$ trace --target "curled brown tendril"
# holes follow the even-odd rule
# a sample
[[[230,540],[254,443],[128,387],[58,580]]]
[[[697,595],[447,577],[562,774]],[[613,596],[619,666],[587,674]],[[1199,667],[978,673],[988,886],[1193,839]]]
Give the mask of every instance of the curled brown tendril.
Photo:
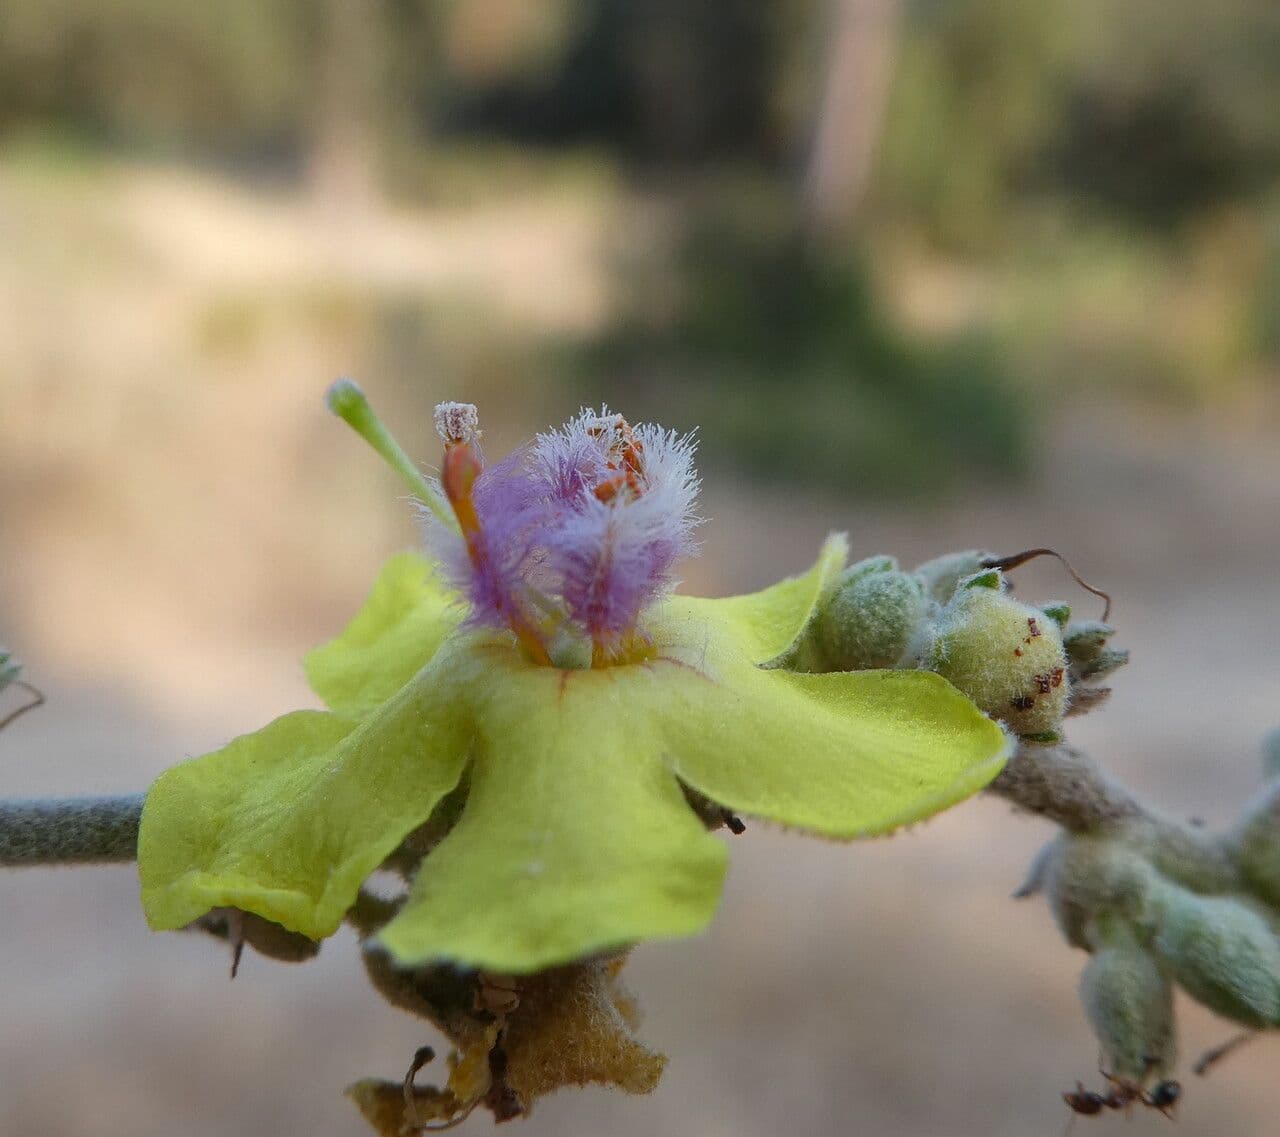
[[[1051,548],[1036,548],[1005,556],[984,558],[981,563],[984,568],[1006,571],[1011,570],[1041,556],[1050,556],[1056,558],[1066,569],[1072,578],[1081,588],[1104,600],[1103,622],[1108,621],[1113,600],[1108,593],[1089,584],[1074,568],[1064,555]]]

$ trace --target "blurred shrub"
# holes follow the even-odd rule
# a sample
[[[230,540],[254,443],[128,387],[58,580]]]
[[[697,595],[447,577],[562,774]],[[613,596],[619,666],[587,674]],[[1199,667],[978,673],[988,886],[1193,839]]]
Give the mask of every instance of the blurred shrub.
[[[1065,0],[1047,0],[1029,5],[1021,0],[916,0],[907,4],[895,81],[882,140],[876,198],[880,212],[903,218],[941,245],[968,251],[999,246],[1011,200],[1016,194],[1019,172],[1055,126],[1055,97],[1066,67],[1072,26]]]
[[[970,251],[997,247],[1005,236],[1008,211],[1046,197],[1070,200],[1142,228],[1165,232],[1265,187],[1280,175],[1280,122],[1275,114],[1280,38],[1280,10],[1272,0],[1131,0],[1120,5],[1105,0],[915,0],[908,5],[895,89],[885,133],[879,183],[880,206],[898,216],[909,216],[942,244]]]
[[[703,163],[730,155],[763,155],[776,148],[775,93],[794,29],[796,0],[767,4],[754,0],[722,0],[715,4],[690,4],[682,0],[544,0],[538,7],[570,8],[554,22],[559,35],[555,50],[549,50],[546,36],[534,67],[525,56],[504,69],[465,67],[457,56],[441,119],[446,130],[489,133],[546,144],[605,142],[628,157],[649,160]],[[491,24],[490,0],[469,0],[477,23]]]
[[[1091,200],[1136,225],[1166,230],[1259,191],[1280,176],[1280,121],[1275,114],[1280,57],[1280,10],[1273,0],[1128,0],[1123,4],[1084,0],[1074,14],[1078,43],[1060,101],[1060,117],[1053,132],[1043,142],[1037,189],[1050,185]]]
[[[996,352],[979,337],[960,337],[933,346],[915,341],[896,328],[876,299],[872,278],[858,257],[819,254],[796,236],[784,208],[766,216],[717,194],[717,209],[707,213],[695,209],[686,221],[672,273],[659,269],[637,283],[617,331],[596,343],[582,356],[588,397],[603,398],[624,390],[628,412],[699,427],[703,456],[774,479],[826,484],[841,490],[895,496],[937,496],[968,475],[1008,475],[1022,471],[1026,453],[1026,419]]]
[[[1280,203],[1273,207],[1268,219],[1262,249],[1262,268],[1253,294],[1249,325],[1257,351],[1273,372],[1280,373]]]
[[[1020,433],[994,348],[969,340],[920,344],[886,322],[858,265],[806,256],[793,239],[794,204],[779,203],[809,136],[830,3],[790,0],[690,4],[678,0],[251,0],[0,0],[0,133],[8,171],[15,167],[15,134],[35,135],[25,152],[48,164],[99,147],[166,152],[310,174],[313,188],[364,171],[367,189],[443,209],[526,196],[532,187],[577,203],[614,193],[622,170],[646,187],[688,189],[700,177],[723,184],[732,166],[773,187],[774,203],[758,210],[735,192],[691,208],[675,262],[649,258],[659,278],[638,286],[610,350],[653,362],[659,351],[677,375],[708,374],[688,387],[689,400],[724,390],[719,371],[782,423],[791,405],[778,393],[785,381],[862,428],[857,448],[827,464],[873,483],[882,439],[893,454],[950,455],[955,406],[969,406],[978,451],[965,468],[1014,468]],[[927,313],[922,326],[1005,323],[1003,341],[1055,390],[1092,382],[1200,398],[1277,366],[1276,238],[1267,236],[1280,182],[1280,6],[1273,0],[902,0],[893,89],[859,240],[879,258],[900,258],[899,273],[918,296],[958,264],[989,283],[988,294]],[[209,337],[229,349],[254,331],[231,309],[211,321]],[[734,426],[743,453],[764,453],[771,441]]]

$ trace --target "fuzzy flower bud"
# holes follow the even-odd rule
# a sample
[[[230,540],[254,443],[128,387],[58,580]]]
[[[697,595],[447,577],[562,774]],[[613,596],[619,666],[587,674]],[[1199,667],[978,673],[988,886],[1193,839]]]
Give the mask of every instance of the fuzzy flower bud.
[[[1280,1026],[1280,947],[1269,921],[1241,898],[1200,896],[1170,884],[1160,895],[1161,927],[1152,947],[1174,980],[1193,998],[1219,1014],[1252,1029]]]
[[[914,571],[929,595],[940,604],[946,604],[951,600],[960,581],[980,571],[990,554],[981,550],[967,550],[942,555],[918,565]]]
[[[819,617],[815,630],[821,650],[829,667],[834,670],[859,670],[895,667],[907,656],[927,613],[928,601],[922,584],[915,575],[899,571],[871,571],[857,574],[842,582]]]
[[[1083,1008],[1102,1049],[1105,1067],[1111,1075],[1140,1084],[1163,1075],[1174,1062],[1176,1047],[1171,984],[1150,954],[1133,945],[1105,947],[1092,956],[1081,975],[1080,996]]]
[[[1052,912],[1065,939],[1073,946],[1093,952],[1111,941],[1100,935],[1100,928],[1107,924],[1113,932],[1118,921],[1139,934],[1149,934],[1154,927],[1150,898],[1158,883],[1157,874],[1144,856],[1121,841],[1094,835],[1061,836],[1050,848],[1044,868],[1043,887]]]
[[[839,579],[839,584],[843,585],[861,577],[874,573],[890,572],[898,570],[899,566],[896,558],[888,555],[872,555],[856,562],[845,569]]]
[[[1020,736],[1055,736],[1068,703],[1067,661],[1059,626],[1039,609],[1018,602],[1000,590],[997,569],[966,578],[928,631],[928,643],[923,656],[924,665],[939,672],[991,716],[1005,722]]]

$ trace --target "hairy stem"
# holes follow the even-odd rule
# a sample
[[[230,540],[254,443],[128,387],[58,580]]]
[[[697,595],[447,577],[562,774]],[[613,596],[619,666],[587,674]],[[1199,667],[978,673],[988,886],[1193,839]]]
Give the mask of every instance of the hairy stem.
[[[143,794],[110,797],[0,801],[0,866],[13,866],[117,862],[134,860]],[[1158,824],[1158,817],[1139,802],[1132,793],[1104,773],[1087,755],[1066,746],[1022,744],[987,791],[1014,803],[1021,810],[1044,817],[1073,832],[1092,830],[1141,817]]]
[[[988,792],[1007,799],[1024,811],[1048,818],[1069,831],[1077,832],[1096,829],[1134,818],[1151,816],[1149,811],[1125,788],[1105,774],[1087,755],[1063,745],[1051,746],[1022,743],[1004,769],[988,788]]]
[[[124,862],[136,860],[137,840],[144,794],[117,796],[56,799],[0,800],[0,866],[17,867],[27,866]]]

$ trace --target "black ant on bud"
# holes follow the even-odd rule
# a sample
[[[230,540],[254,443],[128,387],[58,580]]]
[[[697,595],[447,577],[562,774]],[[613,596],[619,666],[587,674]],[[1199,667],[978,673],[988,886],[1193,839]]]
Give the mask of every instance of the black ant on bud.
[[[1106,1095],[1088,1090],[1077,1080],[1076,1090],[1063,1093],[1062,1098],[1075,1115],[1095,1116],[1107,1109],[1128,1111],[1135,1103],[1154,1109],[1167,1118],[1173,1119],[1173,1111],[1181,1097],[1181,1084],[1173,1080],[1160,1080],[1149,1091],[1131,1081],[1100,1071],[1110,1087]]]

